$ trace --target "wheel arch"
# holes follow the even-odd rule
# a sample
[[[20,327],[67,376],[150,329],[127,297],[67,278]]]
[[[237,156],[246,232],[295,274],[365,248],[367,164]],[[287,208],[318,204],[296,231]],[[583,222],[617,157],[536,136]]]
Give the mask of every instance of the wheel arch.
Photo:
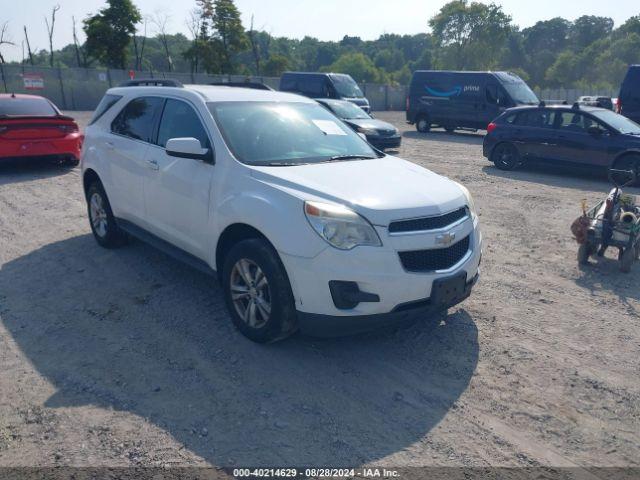
[[[258,229],[246,223],[235,223],[226,227],[220,235],[216,245],[215,255],[216,271],[219,278],[222,273],[222,267],[225,257],[234,245],[244,240],[253,239],[261,239],[265,241],[277,252],[277,250],[271,241]]]
[[[88,168],[83,174],[83,187],[85,195],[86,196],[88,190],[91,184],[97,181],[102,184],[101,180],[99,176],[95,170]]]
[[[636,156],[640,157],[640,149],[633,149],[629,150],[626,150],[617,155],[612,162],[610,166],[610,168],[614,167],[616,164],[618,162],[624,158],[631,156]]]

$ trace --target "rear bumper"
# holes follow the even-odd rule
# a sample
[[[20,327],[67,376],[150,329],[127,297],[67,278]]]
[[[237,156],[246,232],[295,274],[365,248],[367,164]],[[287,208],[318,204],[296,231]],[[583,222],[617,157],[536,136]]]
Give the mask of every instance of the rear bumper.
[[[73,133],[62,138],[37,140],[30,140],[25,139],[17,140],[5,140],[0,143],[0,159],[11,158],[36,157],[59,156],[63,157],[67,156],[79,160],[83,136],[79,133]]]
[[[479,270],[474,278],[466,284],[464,292],[453,301],[446,304],[433,304],[431,298],[399,305],[390,313],[354,316],[337,316],[307,313],[298,311],[297,314],[300,330],[303,334],[316,337],[332,337],[357,334],[389,326],[396,326],[427,319],[437,313],[452,307],[466,300],[471,294],[473,288],[479,279]]]

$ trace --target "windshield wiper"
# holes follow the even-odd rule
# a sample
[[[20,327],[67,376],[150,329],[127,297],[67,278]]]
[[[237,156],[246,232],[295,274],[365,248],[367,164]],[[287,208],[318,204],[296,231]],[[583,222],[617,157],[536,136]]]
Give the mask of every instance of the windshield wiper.
[[[358,155],[354,154],[352,155],[340,155],[331,157],[328,161],[335,161],[352,160],[356,160],[361,159],[365,160],[374,159],[378,157],[373,157],[366,155]]]

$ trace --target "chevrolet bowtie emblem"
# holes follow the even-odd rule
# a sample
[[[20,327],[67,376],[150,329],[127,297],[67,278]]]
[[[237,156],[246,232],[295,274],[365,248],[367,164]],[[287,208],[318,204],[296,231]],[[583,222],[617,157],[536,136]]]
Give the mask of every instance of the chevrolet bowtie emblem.
[[[448,233],[443,234],[436,237],[436,244],[439,245],[449,246],[450,245],[454,242],[456,237],[455,233],[448,232]]]

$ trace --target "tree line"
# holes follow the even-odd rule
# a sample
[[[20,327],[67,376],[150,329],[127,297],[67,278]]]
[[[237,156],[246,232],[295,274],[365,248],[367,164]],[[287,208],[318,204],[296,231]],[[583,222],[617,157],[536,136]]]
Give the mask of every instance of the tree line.
[[[57,15],[65,12],[57,5],[53,6],[45,20],[50,48],[32,52],[27,26],[23,27],[23,64],[69,67],[99,67],[159,71],[201,72],[223,74],[278,76],[287,70],[347,72],[360,82],[407,84],[416,69],[509,70],[517,73],[533,86],[542,88],[617,87],[631,63],[640,63],[640,15],[631,18],[615,29],[612,18],[584,15],[572,22],[562,18],[540,21],[528,28],[520,29],[500,6],[465,0],[452,0],[425,23],[425,33],[410,35],[385,34],[370,42],[347,34],[341,41],[322,41],[312,37],[297,39],[274,36],[263,30],[254,28],[254,18],[247,29],[242,23],[240,13],[233,0],[194,0],[194,7],[185,22],[189,35],[167,33],[169,15],[165,14],[143,15],[132,0],[107,0],[104,8],[83,20],[81,27],[86,37],[83,43],[78,41],[77,22],[73,17],[73,43],[58,50],[53,49]],[[0,26],[0,63],[4,63],[3,47],[17,44],[8,38],[8,23]]]

